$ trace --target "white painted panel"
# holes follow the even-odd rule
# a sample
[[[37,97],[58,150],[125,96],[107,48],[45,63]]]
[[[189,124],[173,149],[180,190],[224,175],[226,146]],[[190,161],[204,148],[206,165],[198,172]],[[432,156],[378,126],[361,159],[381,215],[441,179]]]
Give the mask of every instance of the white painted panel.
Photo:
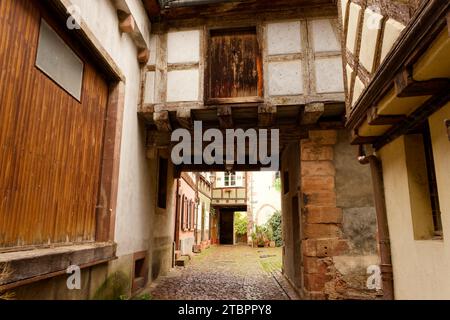
[[[167,89],[167,102],[188,101],[198,101],[199,97],[199,72],[197,68],[192,70],[188,70],[172,71],[168,72]]]
[[[360,61],[363,65],[370,73],[374,71],[374,63],[376,50],[380,31],[381,31],[381,23],[383,16],[367,8],[364,14],[364,18],[362,34],[361,43],[360,57]]]
[[[353,95],[352,106],[355,104],[361,95],[365,87],[361,80],[360,80],[358,76],[357,76],[355,80]]]
[[[341,51],[341,47],[340,42],[337,36],[337,31],[335,31],[331,20],[327,19],[321,19],[319,20],[314,20],[310,22],[312,32],[313,46],[315,52],[320,52]]]
[[[283,62],[273,62],[269,63],[269,94],[273,96],[282,95],[297,95],[303,93],[303,82],[302,61],[298,60],[293,61]]]
[[[168,32],[168,41],[167,45],[168,55],[168,63],[176,63],[197,62],[199,61],[200,43],[200,30],[192,30],[188,31]]]
[[[284,54],[299,53],[302,51],[301,44],[301,26],[300,21],[296,21],[292,22],[271,23],[267,25],[268,53],[270,55]]]
[[[155,95],[155,72],[147,72],[146,75],[145,85],[144,90],[145,90],[144,95],[144,103],[154,103],[155,101],[154,97]]]
[[[398,38],[405,27],[404,25],[397,21],[393,19],[388,19],[386,22],[385,26],[381,56],[381,61],[383,61]]]
[[[83,61],[79,58],[65,42],[44,20],[41,20],[41,25],[39,35],[39,39],[36,60],[36,66],[44,73],[72,96],[78,100],[81,100],[82,85],[83,81],[84,65]]]
[[[150,49],[149,47],[150,53],[150,57],[148,63],[150,65],[155,65],[156,63],[157,48],[157,44],[158,36],[156,35],[152,35],[150,39]]]
[[[342,59],[341,57],[333,57],[331,58],[327,58],[317,59],[315,62],[316,88],[318,93],[343,92],[344,90],[343,78]]]
[[[362,8],[358,5],[354,3],[351,3],[350,6],[349,15],[349,19],[347,37],[346,46],[350,51],[351,53],[355,53],[356,48],[357,44],[357,33],[359,22],[361,18],[361,12]]]

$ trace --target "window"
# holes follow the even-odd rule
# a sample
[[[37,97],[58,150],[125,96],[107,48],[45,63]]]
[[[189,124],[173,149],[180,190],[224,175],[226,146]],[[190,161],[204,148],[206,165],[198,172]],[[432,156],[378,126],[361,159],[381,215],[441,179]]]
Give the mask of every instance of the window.
[[[134,253],[134,263],[133,278],[132,291],[134,292],[138,290],[139,289],[144,288],[147,281],[148,275],[147,277],[148,269],[148,260],[147,253],[145,252]]]
[[[224,176],[224,185],[225,187],[236,186],[236,173],[226,172]]]
[[[209,51],[209,60],[206,80],[206,94],[208,103],[247,102],[253,102],[260,101],[263,94],[263,81],[262,60],[255,27],[245,28],[222,30],[213,30],[210,32]]]
[[[428,183],[429,192],[430,196],[432,217],[433,221],[433,226],[435,235],[442,236],[442,227],[441,214],[439,200],[434,162],[434,159],[432,145],[430,129],[427,121],[422,130],[423,140],[424,146],[426,165],[427,169]]]
[[[36,67],[44,73],[57,84],[75,98],[80,101],[81,97],[82,86],[84,66],[83,61],[79,58],[56,32],[42,19],[41,23],[36,61]]]
[[[159,208],[166,209],[167,196],[167,182],[168,164],[168,160],[160,157],[159,161],[159,165],[158,184],[158,206]]]
[[[290,186],[289,178],[289,174],[286,170],[283,174],[283,193],[286,194],[289,192],[289,184]]]
[[[438,193],[431,138],[428,123],[427,123],[405,136],[405,155],[408,178],[408,185],[410,197],[414,238],[418,240],[437,239],[443,237],[440,207]]]

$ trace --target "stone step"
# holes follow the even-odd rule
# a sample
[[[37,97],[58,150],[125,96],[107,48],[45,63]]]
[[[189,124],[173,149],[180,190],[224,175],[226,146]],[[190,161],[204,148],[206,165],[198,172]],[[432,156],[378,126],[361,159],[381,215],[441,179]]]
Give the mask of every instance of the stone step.
[[[190,257],[188,256],[180,256],[175,262],[176,266],[180,266],[184,267],[187,266],[190,261]]]

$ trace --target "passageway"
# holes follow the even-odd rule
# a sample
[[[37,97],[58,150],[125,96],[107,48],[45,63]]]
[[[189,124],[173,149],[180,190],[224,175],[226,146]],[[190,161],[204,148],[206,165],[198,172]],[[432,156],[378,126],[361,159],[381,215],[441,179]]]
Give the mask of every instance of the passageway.
[[[239,300],[281,300],[294,299],[295,296],[280,276],[281,266],[281,248],[254,248],[243,245],[236,246],[214,246],[193,257],[190,264],[186,267],[178,267],[174,269],[166,276],[162,277],[147,289],[153,298],[159,300],[173,299],[199,300],[207,299],[220,300],[224,299]]]

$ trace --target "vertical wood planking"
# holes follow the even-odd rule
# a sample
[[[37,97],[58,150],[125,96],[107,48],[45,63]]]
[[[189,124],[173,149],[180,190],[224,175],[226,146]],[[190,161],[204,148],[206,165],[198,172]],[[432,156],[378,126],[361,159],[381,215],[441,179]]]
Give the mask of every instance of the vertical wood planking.
[[[105,80],[75,47],[74,49],[85,62],[81,104],[35,67],[35,60],[37,48],[41,15],[40,7],[33,1],[15,0],[13,1],[0,1],[0,247],[31,246],[52,243],[95,241],[95,218],[104,132],[108,95],[108,86]],[[59,31],[61,37],[70,45],[68,37]]]
[[[224,30],[211,30],[210,42],[209,77],[210,84],[208,95],[209,98],[226,98],[249,97],[257,97],[263,95],[263,89],[262,60],[255,27],[250,29]]]

